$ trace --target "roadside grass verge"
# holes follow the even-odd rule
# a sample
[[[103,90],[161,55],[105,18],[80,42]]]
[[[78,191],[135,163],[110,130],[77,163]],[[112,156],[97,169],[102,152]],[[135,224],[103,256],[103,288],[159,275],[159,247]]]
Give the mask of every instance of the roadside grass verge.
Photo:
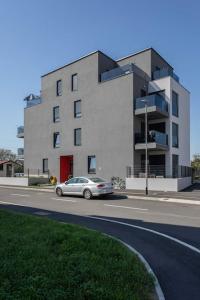
[[[0,209],[0,300],[36,299],[61,300],[61,299],[74,300],[103,300],[147,300],[152,299],[154,287],[153,279],[147,272],[143,265],[136,256],[118,242],[98,232],[89,230],[78,226],[58,223],[49,219],[8,212]]]

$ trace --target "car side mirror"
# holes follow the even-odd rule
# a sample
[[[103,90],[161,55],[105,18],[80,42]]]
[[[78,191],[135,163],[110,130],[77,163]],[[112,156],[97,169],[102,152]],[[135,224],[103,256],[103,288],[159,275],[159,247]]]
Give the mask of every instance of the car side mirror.
[[[65,184],[66,186],[68,183],[68,181],[66,181]]]

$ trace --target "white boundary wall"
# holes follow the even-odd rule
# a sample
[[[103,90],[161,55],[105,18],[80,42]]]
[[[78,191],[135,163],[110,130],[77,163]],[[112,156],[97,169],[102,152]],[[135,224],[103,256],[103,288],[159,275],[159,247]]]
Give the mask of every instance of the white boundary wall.
[[[22,178],[18,177],[20,178],[14,177],[0,177],[0,185],[6,185],[21,186],[28,186],[28,178]]]
[[[49,182],[49,180],[48,178],[36,177],[25,178],[23,177],[0,177],[0,185],[4,185],[19,186],[28,186],[36,184],[44,184]]]
[[[152,191],[171,191],[178,192],[191,185],[191,177],[187,177],[183,178],[148,178],[148,189]],[[146,179],[144,178],[126,178],[126,189],[141,190],[145,190],[146,184]]]

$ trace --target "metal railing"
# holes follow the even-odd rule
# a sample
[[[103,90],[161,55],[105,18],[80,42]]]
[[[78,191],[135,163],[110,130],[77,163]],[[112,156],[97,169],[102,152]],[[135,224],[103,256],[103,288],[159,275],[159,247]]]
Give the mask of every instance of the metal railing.
[[[148,143],[155,143],[168,146],[168,135],[164,133],[158,131],[152,130],[148,132],[147,139]],[[145,143],[145,135],[141,133],[135,133],[135,144],[140,143]]]
[[[154,80],[162,78],[169,76],[170,76],[176,80],[178,83],[179,81],[179,77],[174,73],[172,69],[168,68],[162,68],[162,69],[154,71],[152,75],[152,79]]]
[[[21,177],[25,177],[28,178],[32,177],[43,178],[50,178],[50,174],[49,170],[45,171],[45,172],[41,169],[26,168],[22,174],[20,174]]]
[[[192,168],[187,166],[178,166],[174,168],[172,168],[172,174],[167,174],[166,171],[166,166],[164,165],[152,165],[148,164],[148,170],[147,175],[148,173],[148,178],[178,178],[191,177],[192,175]],[[136,178],[144,178],[146,177],[145,168],[145,162],[144,162],[140,165],[135,165],[134,167],[128,166],[126,169],[126,174],[127,178],[135,177]]]
[[[138,98],[135,101],[135,109],[138,109],[145,108],[145,104],[147,103],[147,107],[150,107],[155,106],[159,108],[162,111],[167,113],[168,111],[168,104],[167,102],[161,95],[157,94],[147,96]]]

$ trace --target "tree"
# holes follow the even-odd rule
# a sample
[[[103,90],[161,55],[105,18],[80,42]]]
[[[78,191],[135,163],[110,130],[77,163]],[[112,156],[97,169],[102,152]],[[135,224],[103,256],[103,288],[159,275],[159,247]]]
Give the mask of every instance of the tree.
[[[16,160],[16,156],[11,150],[0,148],[0,160],[11,160],[15,161]]]
[[[200,154],[195,154],[194,153],[192,162],[191,164],[193,169],[193,173],[195,178],[199,178],[200,176]]]

